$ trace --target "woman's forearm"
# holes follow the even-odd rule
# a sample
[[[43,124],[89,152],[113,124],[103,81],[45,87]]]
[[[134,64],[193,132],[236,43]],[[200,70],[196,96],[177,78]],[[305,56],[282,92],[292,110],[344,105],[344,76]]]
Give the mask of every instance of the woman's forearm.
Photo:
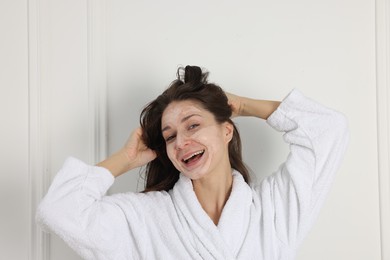
[[[120,150],[101,162],[96,165],[96,166],[103,167],[110,171],[113,176],[117,177],[130,170],[133,168],[129,162],[128,158],[126,156],[125,152],[124,152]]]
[[[261,118],[266,120],[279,106],[281,102],[277,101],[263,100],[259,100],[243,97],[242,98],[241,116],[253,116]]]

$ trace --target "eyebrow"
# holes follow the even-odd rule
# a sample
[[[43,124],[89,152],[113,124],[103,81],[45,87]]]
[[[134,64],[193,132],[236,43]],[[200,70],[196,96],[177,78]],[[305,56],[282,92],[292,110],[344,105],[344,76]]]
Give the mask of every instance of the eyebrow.
[[[181,123],[185,122],[186,121],[192,117],[194,116],[198,116],[201,117],[201,115],[197,114],[191,114],[187,116],[186,116],[181,119]],[[171,129],[171,127],[169,126],[164,127],[161,131],[161,133],[162,133],[167,130]]]

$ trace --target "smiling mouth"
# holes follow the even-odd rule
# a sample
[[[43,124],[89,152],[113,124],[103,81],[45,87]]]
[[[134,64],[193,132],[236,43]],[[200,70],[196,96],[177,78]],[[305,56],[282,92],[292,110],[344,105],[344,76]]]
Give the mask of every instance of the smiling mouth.
[[[184,159],[181,160],[186,164],[187,164],[192,161],[200,158],[204,154],[205,150],[201,150],[201,151],[196,152],[192,154],[188,157]]]

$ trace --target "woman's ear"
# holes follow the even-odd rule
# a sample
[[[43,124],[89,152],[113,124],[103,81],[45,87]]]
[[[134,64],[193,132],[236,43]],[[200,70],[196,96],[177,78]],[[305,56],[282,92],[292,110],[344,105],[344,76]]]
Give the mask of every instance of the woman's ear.
[[[223,127],[224,132],[224,136],[226,143],[228,143],[232,140],[233,136],[234,128],[232,124],[228,122],[224,122]]]

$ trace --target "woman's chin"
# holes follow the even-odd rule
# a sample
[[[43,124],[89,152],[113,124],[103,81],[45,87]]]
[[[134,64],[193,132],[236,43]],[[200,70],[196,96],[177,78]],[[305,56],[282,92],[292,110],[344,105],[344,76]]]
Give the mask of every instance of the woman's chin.
[[[202,178],[206,175],[208,174],[204,172],[182,172],[183,175],[192,180],[198,180]]]

